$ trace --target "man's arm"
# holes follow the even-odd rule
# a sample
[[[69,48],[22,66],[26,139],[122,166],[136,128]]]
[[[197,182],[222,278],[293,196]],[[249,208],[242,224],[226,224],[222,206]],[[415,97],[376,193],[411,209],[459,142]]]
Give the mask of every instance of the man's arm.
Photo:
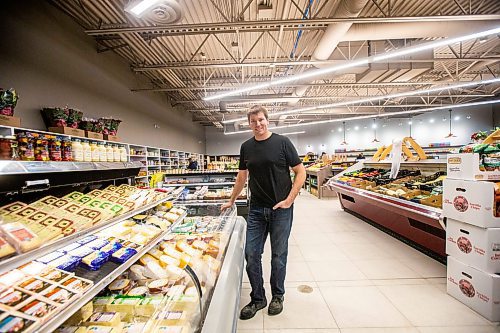
[[[301,163],[292,168],[295,175],[293,185],[291,190],[289,194],[286,199],[276,204],[272,209],[285,208],[289,208],[293,203],[304,183],[306,178],[306,173],[304,165]]]
[[[248,174],[248,170],[239,170],[239,171],[236,178],[235,184],[233,188],[231,196],[229,201],[222,205],[221,208],[222,211],[226,209],[231,207],[234,203],[236,199],[239,195],[243,189],[247,179]]]

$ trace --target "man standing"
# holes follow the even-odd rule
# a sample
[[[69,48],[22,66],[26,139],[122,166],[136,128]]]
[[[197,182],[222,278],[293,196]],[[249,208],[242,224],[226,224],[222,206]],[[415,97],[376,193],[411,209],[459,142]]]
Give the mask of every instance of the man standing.
[[[254,137],[241,144],[240,153],[239,170],[230,200],[220,208],[224,210],[232,206],[243,188],[248,175],[251,197],[247,225],[245,256],[247,263],[246,269],[252,289],[251,294],[251,302],[242,308],[239,318],[243,320],[253,318],[256,312],[268,306],[265,294],[261,259],[267,235],[270,234],[272,258],[271,263],[271,274],[270,278],[272,297],[268,310],[268,315],[276,315],[282,312],[285,291],[284,284],[285,279],[288,249],[288,240],[291,229],[293,217],[293,203],[305,180],[306,172],[294,146],[288,138],[268,131],[268,112],[263,106],[253,106],[247,113],[249,124],[253,132]],[[290,167],[295,175],[293,185],[290,176]]]

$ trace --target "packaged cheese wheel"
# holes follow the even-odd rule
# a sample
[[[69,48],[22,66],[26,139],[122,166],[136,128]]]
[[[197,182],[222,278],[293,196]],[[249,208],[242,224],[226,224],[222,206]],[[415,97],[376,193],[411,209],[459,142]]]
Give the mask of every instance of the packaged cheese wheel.
[[[167,265],[167,267],[165,269],[168,275],[168,278],[172,280],[176,280],[180,278],[183,274],[183,270],[180,268],[176,266],[172,265]]]
[[[157,248],[154,248],[152,249],[147,253],[152,256],[156,259],[160,259],[161,256],[164,255],[163,251],[162,251]]]
[[[139,287],[132,288],[127,294],[129,296],[146,296],[149,290],[148,291],[148,287],[143,286],[139,286]]]
[[[144,266],[138,265],[132,265],[129,269],[129,277],[133,280],[142,280],[147,278],[144,276],[145,268]]]
[[[154,280],[148,283],[147,287],[148,287],[150,293],[153,294],[162,293],[166,291],[168,289],[169,281],[168,279],[157,279],[159,280]]]
[[[154,257],[149,254],[144,254],[139,260],[139,261],[142,265],[146,266],[148,262],[154,261],[158,262],[157,261]]]
[[[178,251],[171,245],[168,245],[163,247],[163,252],[167,255],[177,259],[180,259],[182,255],[182,253]]]
[[[145,269],[145,276],[150,278],[159,279],[167,278],[168,276],[166,271],[161,267],[157,261],[150,261],[146,264]]]
[[[32,231],[27,227],[20,223],[15,222],[10,224],[2,225],[0,227],[10,244],[14,246],[18,252],[23,253],[37,248],[41,246],[40,238]]]
[[[205,242],[200,240],[194,240],[192,244],[191,245],[193,248],[204,251],[207,249],[209,245]]]
[[[117,294],[126,294],[131,288],[132,290],[133,285],[132,281],[128,279],[118,279],[114,281],[108,286],[108,288],[112,293]]]

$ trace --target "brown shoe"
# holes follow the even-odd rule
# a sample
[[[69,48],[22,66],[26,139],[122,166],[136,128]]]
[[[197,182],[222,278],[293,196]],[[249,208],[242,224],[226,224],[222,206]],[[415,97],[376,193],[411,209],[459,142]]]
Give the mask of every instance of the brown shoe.
[[[272,316],[277,315],[281,313],[283,309],[284,296],[273,296],[268,308],[268,314]]]

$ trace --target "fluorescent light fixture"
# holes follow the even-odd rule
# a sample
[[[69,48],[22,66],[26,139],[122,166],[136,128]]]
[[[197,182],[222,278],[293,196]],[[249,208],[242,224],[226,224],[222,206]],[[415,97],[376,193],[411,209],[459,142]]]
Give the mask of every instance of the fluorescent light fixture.
[[[340,65],[333,65],[326,68],[310,71],[276,80],[269,81],[266,83],[246,87],[220,94],[204,97],[203,100],[207,101],[216,100],[255,90],[278,85],[321,75],[331,73],[345,69],[380,61],[415,53],[468,40],[484,37],[491,35],[500,33],[500,27],[497,28],[462,36],[434,41],[386,53],[348,62]]]
[[[500,78],[495,78],[486,80],[464,82],[442,86],[429,88],[427,89],[415,90],[398,93],[355,100],[338,102],[302,108],[291,110],[287,110],[270,114],[270,117],[280,116],[321,109],[338,107],[371,102],[387,99],[399,98],[404,97],[426,94],[447,90],[451,90],[463,88],[485,84],[498,83],[500,82]],[[246,116],[224,121],[221,122],[224,124],[247,120]]]
[[[338,131],[341,132],[344,130],[342,128],[338,128]]]
[[[354,128],[355,130],[359,130],[359,126],[355,126]]]
[[[372,124],[372,129],[376,129],[377,128],[377,124]]]
[[[434,123],[435,121],[434,117],[433,119],[432,117],[429,121],[430,123]]]
[[[137,16],[141,16],[144,12],[150,8],[158,2],[158,0],[144,0],[137,2],[133,5],[127,8],[126,11],[127,11]]]
[[[328,123],[337,122],[342,122],[354,120],[367,119],[380,118],[393,116],[406,115],[425,112],[440,110],[447,110],[451,108],[453,109],[472,106],[493,104],[500,103],[500,98],[491,100],[474,102],[459,104],[447,105],[416,109],[412,110],[397,112],[391,112],[380,114],[376,114],[360,116],[356,116],[345,118],[322,120],[304,123],[300,123],[288,125],[274,127],[274,129],[285,128],[292,128],[311,125]],[[251,130],[243,130],[245,131],[226,132],[225,135],[229,135],[242,133],[247,132],[251,132]],[[398,124],[402,126],[402,123]],[[444,122],[446,119],[444,117]]]
[[[455,116],[454,119],[456,121],[460,120],[460,116]]]
[[[408,125],[412,125],[412,121],[408,121]]]
[[[299,134],[303,134],[307,132],[303,131],[296,131],[294,132],[289,132],[281,133],[281,135],[288,135]]]

